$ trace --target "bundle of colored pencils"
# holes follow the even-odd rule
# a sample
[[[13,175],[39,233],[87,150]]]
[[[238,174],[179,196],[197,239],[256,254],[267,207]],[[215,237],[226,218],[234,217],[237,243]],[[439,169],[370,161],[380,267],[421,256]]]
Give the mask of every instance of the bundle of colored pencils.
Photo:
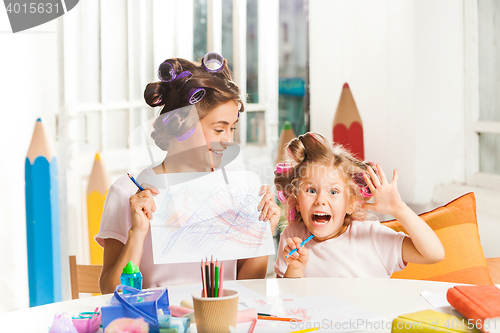
[[[223,297],[223,283],[224,275],[223,262],[219,263],[217,259],[214,264],[214,261],[213,261],[213,255],[209,263],[207,258],[204,263],[202,258],[201,263],[201,271],[203,290],[203,297]]]

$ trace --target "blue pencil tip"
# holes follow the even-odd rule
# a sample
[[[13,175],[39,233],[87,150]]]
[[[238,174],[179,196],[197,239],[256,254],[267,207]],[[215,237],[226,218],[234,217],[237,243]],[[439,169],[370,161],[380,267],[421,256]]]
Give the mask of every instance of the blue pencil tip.
[[[37,122],[41,122],[43,120],[40,118],[41,117],[37,118]]]

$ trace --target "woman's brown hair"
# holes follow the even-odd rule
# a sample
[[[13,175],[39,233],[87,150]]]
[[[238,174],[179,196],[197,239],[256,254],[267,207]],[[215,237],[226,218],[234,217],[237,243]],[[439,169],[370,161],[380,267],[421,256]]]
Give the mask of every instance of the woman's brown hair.
[[[233,101],[237,104],[240,112],[244,111],[243,103],[240,96],[240,89],[232,80],[231,74],[227,64],[227,60],[224,60],[224,67],[218,72],[209,72],[198,62],[193,62],[180,58],[173,58],[165,60],[171,64],[177,76],[184,71],[189,71],[192,75],[168,82],[161,81],[149,83],[146,87],[144,93],[144,98],[147,104],[152,107],[162,106],[160,113],[153,125],[154,129],[151,135],[157,146],[163,150],[168,150],[170,139],[184,135],[188,131],[193,128],[193,123],[202,119],[213,109],[222,104]],[[184,108],[191,105],[188,101],[189,97],[189,92],[194,88],[204,88],[206,93],[202,100],[195,104],[199,116],[191,120],[189,116],[191,108]],[[169,112],[183,107],[169,118],[167,129],[165,124],[163,115]]]

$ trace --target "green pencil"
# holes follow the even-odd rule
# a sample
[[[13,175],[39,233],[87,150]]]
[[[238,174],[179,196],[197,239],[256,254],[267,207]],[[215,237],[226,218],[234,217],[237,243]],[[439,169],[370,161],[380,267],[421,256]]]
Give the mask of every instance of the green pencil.
[[[214,284],[215,282],[214,293],[214,297],[218,297],[219,285],[219,267],[217,262],[216,261],[215,272],[215,279]]]

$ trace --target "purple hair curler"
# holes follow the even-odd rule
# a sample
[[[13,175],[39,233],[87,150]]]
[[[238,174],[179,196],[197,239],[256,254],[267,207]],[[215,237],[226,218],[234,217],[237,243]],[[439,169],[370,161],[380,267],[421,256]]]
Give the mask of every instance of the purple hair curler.
[[[215,52],[209,52],[203,57],[202,62],[203,67],[208,71],[212,73],[219,72],[224,66],[224,58],[219,54]]]
[[[168,112],[165,116],[162,121],[165,124],[163,125],[167,125],[172,118],[178,113],[179,109],[175,110],[175,112]]]
[[[194,132],[195,131],[195,127],[193,127],[193,128],[184,134],[178,137],[175,138],[179,141],[184,141],[188,139]]]
[[[166,61],[161,64],[160,65],[158,69],[158,77],[162,82],[167,83],[176,80],[181,79],[188,76],[192,76],[192,73],[189,71],[184,71],[177,75],[172,65],[167,61]]]
[[[172,65],[168,61],[164,61],[166,62],[161,63],[158,69],[158,77],[161,81],[166,83],[171,81],[175,79],[176,78],[176,74],[174,69]]]
[[[188,103],[192,105],[197,103],[201,101],[205,95],[206,93],[205,89],[203,88],[192,88],[189,92],[188,99]]]

